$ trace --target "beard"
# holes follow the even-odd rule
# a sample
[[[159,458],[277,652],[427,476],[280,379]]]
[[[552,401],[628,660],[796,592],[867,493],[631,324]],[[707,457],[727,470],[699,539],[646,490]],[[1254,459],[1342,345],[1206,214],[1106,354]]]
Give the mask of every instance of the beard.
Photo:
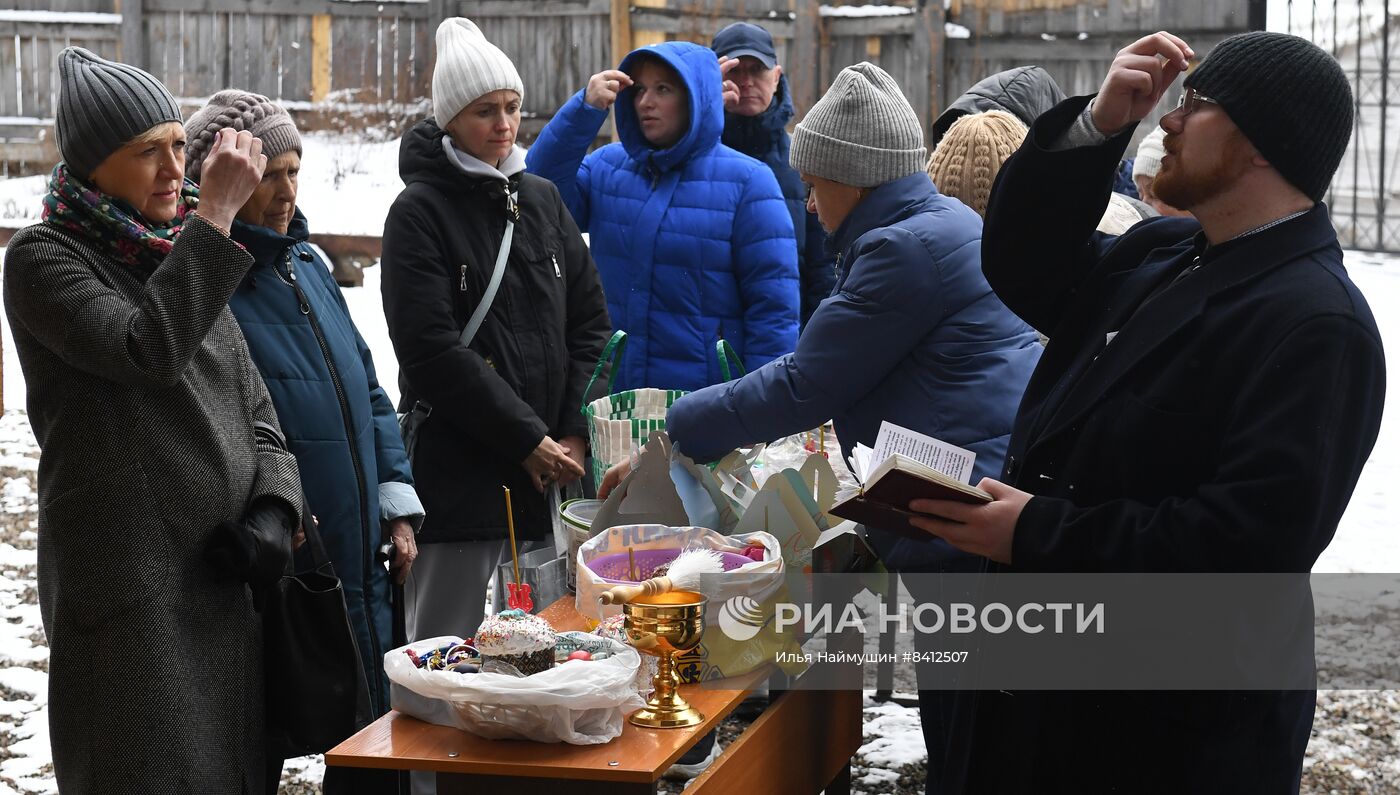
[[[1184,162],[1178,151],[1166,150],[1175,157],[1169,164],[1164,164],[1153,182],[1153,191],[1160,200],[1174,208],[1189,211],[1231,189],[1239,178],[1247,172],[1254,151],[1242,132],[1235,130],[1209,161],[1193,163]]]

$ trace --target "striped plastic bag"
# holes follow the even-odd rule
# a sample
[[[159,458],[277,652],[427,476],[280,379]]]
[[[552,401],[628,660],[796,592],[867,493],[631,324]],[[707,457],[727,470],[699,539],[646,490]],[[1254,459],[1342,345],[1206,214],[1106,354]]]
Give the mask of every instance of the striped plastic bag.
[[[595,488],[599,487],[606,472],[614,465],[628,459],[634,451],[645,445],[652,431],[664,431],[667,412],[673,403],[688,392],[655,388],[641,388],[616,392],[613,388],[625,348],[626,333],[618,329],[605,347],[584,393],[590,395],[594,383],[608,363],[613,364],[609,379],[609,394],[585,404],[581,409],[588,422]],[[731,345],[726,340],[718,340],[716,350],[722,375],[727,382],[731,376],[731,361],[741,377],[745,373]]]

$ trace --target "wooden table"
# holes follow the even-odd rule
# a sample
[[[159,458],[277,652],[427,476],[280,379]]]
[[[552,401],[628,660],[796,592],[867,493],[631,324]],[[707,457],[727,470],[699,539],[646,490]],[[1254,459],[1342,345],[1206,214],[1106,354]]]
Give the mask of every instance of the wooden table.
[[[729,679],[730,689],[696,685],[682,685],[682,695],[707,716],[703,725],[685,729],[647,729],[626,723],[622,735],[607,744],[587,746],[480,738],[457,729],[429,724],[393,710],[326,754],[328,765],[368,768],[436,771],[439,795],[498,793],[505,795],[637,795],[654,793],[662,773],[723,719],[769,674],[763,670]],[[750,793],[808,795],[825,790],[830,795],[848,795],[851,759],[862,741],[861,691],[784,691],[710,767],[686,788],[687,795],[746,795]],[[539,613],[559,631],[584,629],[584,619],[574,610],[573,597],[564,598]]]

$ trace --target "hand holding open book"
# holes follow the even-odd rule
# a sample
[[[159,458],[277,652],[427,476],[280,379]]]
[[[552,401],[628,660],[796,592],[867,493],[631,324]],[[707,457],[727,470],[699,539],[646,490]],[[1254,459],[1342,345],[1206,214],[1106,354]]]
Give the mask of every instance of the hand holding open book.
[[[924,541],[929,538],[929,533],[912,525],[909,519],[919,515],[909,510],[909,503],[916,499],[950,500],[972,504],[984,504],[993,501],[992,495],[967,483],[972,471],[976,454],[886,422],[882,424],[874,450],[858,444],[851,455],[852,472],[862,484],[860,488],[838,495],[830,514]]]

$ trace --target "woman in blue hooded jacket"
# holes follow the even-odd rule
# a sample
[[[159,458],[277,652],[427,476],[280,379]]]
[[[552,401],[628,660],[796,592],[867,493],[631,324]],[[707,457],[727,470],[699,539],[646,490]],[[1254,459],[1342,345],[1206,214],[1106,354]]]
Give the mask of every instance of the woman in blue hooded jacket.
[[[344,590],[347,609],[369,685],[370,706],[376,716],[388,711],[388,685],[382,670],[383,653],[391,648],[390,572],[384,567],[381,547],[392,544],[394,572],[401,583],[417,553],[414,534],[423,517],[391,401],[377,381],[372,358],[324,261],[308,243],[308,222],[295,205],[301,149],[300,137],[287,111],[263,96],[230,88],[215,95],[186,123],[188,175],[198,182],[208,142],[220,129],[247,130],[259,138],[269,159],[261,184],[237,215],[230,236],[252,255],[255,263],[228,302],[268,389],[290,448],[298,460],[306,500]]]
[[[650,387],[691,390],[722,381],[713,353],[717,339],[727,339],[750,370],[791,351],[796,344],[800,304],[795,242],[791,217],[772,172],[757,161],[723,145],[724,114],[720,70],[713,50],[684,42],[669,42],[632,51],[617,69],[600,72],[556,113],[527,154],[527,170],[555,183],[579,228],[590,234],[590,248],[600,274],[612,323],[630,337],[617,383],[620,388]],[[619,142],[587,153],[614,102]]]

